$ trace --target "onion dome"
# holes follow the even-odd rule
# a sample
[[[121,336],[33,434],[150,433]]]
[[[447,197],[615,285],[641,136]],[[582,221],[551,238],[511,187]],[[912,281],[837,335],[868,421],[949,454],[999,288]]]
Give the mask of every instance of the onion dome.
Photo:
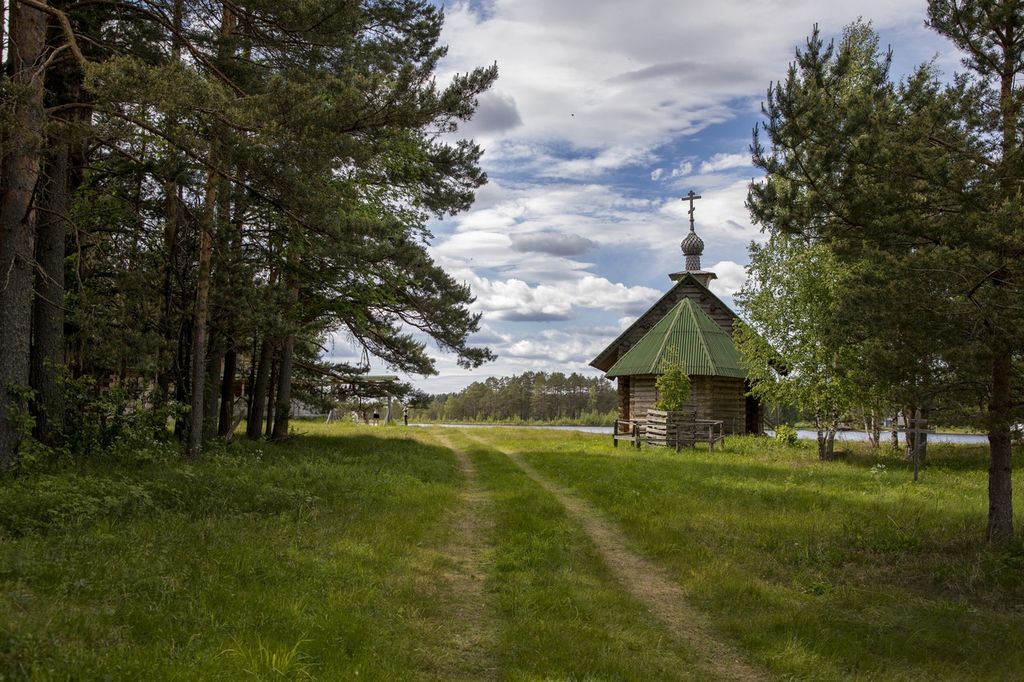
[[[704,246],[703,241],[698,237],[691,227],[691,231],[681,243],[681,248],[685,258],[685,269],[688,271],[701,271],[700,258],[703,252]]]

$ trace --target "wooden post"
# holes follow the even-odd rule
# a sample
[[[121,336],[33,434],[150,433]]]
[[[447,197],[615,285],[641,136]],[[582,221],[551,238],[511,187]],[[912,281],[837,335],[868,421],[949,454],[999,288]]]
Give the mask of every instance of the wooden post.
[[[913,479],[916,483],[919,479],[920,464],[922,457],[926,451],[928,433],[934,433],[934,428],[928,427],[928,420],[920,416],[921,412],[919,409],[915,411],[915,416],[909,419],[907,425],[904,430],[908,438],[908,456],[912,459],[914,467],[914,474]],[[909,445],[912,441],[913,445]]]

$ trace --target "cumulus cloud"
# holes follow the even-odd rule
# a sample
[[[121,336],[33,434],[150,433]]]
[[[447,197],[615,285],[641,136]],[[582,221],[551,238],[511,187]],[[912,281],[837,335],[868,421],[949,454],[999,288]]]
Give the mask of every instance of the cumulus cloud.
[[[650,162],[653,158],[649,149],[642,146],[615,145],[598,151],[578,150],[573,152],[573,158],[561,159],[547,155],[536,158],[533,166],[538,176],[558,178],[588,178],[609,171],[631,166],[639,166]]]
[[[561,362],[589,363],[614,337],[606,339],[582,337],[578,335],[556,330],[546,330],[540,334],[521,338],[503,349],[508,357]]]
[[[501,333],[490,326],[486,324],[482,324],[477,332],[471,335],[469,340],[472,344],[481,345],[492,345],[508,343],[511,337],[510,335]]]
[[[763,93],[767,83],[782,74],[797,45],[817,21],[827,33],[836,33],[859,16],[871,17],[877,26],[920,25],[923,13],[920,3],[893,3],[888,0],[865,0],[857,5],[796,0],[780,12],[777,4],[748,0],[689,7],[683,13],[672,0],[636,0],[627,8],[610,0],[594,0],[582,12],[577,5],[546,0],[496,0],[490,3],[454,2],[448,5],[442,42],[450,46],[439,80],[480,65],[499,63],[501,91],[514,96],[515,109],[523,125],[505,129],[490,136],[546,143],[556,141],[577,149],[604,150],[616,145],[651,150],[680,134],[692,134],[732,118],[731,101]],[[621,163],[634,163],[632,156],[616,156]],[[608,170],[600,164],[592,164],[593,171]]]
[[[693,164],[689,161],[684,161],[671,171],[671,178],[685,177],[690,175],[693,169]]]
[[[777,3],[749,0],[690,7],[683,13],[672,0],[635,0],[628,7],[612,0],[594,0],[586,4],[532,0],[446,0],[446,22],[441,42],[450,48],[438,72],[439,83],[477,66],[498,62],[500,77],[494,90],[481,96],[476,119],[461,127],[457,136],[473,137],[486,150],[482,161],[492,183],[479,191],[472,211],[430,226],[436,236],[430,254],[457,278],[468,283],[478,299],[472,309],[483,314],[486,325],[471,341],[492,346],[501,359],[474,371],[463,371],[446,354],[436,354],[441,377],[421,386],[431,391],[456,389],[489,375],[506,375],[528,370],[588,371],[587,362],[652,303],[670,283],[662,276],[683,266],[678,246],[688,227],[687,205],[678,199],[690,189],[704,196],[696,205],[696,229],[705,243],[704,259],[718,275],[711,289],[728,300],[742,285],[746,243],[763,238],[744,208],[749,160],[742,150],[767,84],[783,75],[794,49],[818,21],[827,37],[861,15],[870,18],[909,63],[924,61],[943,49],[940,42],[922,43],[923,1],[865,0],[858,4],[794,0],[781,12]]]
[[[557,256],[577,256],[591,250],[597,246],[596,242],[575,234],[562,234],[554,232],[541,232],[539,233],[516,234],[511,236],[512,248],[521,252],[529,252],[544,253]]]
[[[745,267],[737,262],[725,260],[721,261],[708,268],[717,275],[717,279],[713,280],[710,285],[711,291],[721,297],[733,297],[742,287],[746,283],[747,276]]]
[[[641,286],[629,287],[623,284],[611,282],[605,278],[588,275],[573,281],[532,286],[523,280],[511,279],[494,281],[486,277],[474,276],[468,282],[477,301],[472,305],[474,310],[482,312],[486,319],[513,321],[549,321],[570,319],[574,308],[583,308],[634,313],[647,309],[661,294],[658,290]]]
[[[522,126],[522,121],[515,100],[511,95],[493,90],[485,93],[479,97],[477,109],[471,121],[460,126],[460,135],[473,137],[509,131]]]
[[[745,204],[750,182],[746,180],[736,180],[705,187],[699,192],[703,198],[695,203],[695,213],[696,229],[707,245],[704,254],[714,256],[710,248],[716,243],[720,244],[727,240],[740,243],[743,247],[752,240],[762,240],[762,234],[751,222]],[[688,224],[688,203],[674,199],[666,202],[661,209],[666,218],[676,224]],[[679,196],[683,196],[686,185],[678,184]]]
[[[733,154],[725,153],[716,153],[709,159],[701,164],[700,169],[700,173],[713,173],[736,168],[751,167],[751,162],[750,155],[746,153],[737,153]]]

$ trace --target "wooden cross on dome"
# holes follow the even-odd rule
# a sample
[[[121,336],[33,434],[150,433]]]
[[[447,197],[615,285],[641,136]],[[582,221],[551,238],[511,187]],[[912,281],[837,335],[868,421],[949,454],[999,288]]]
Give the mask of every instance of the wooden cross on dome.
[[[681,198],[682,201],[689,201],[690,206],[688,211],[690,223],[690,231],[694,233],[694,201],[703,198],[699,195],[696,195],[693,190],[690,190],[687,195]]]

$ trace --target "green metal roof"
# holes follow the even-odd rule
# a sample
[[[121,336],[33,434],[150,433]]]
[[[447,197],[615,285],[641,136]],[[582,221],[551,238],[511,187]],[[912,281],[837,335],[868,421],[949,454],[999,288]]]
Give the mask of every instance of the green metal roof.
[[[666,364],[680,362],[689,375],[746,378],[740,359],[730,336],[695,303],[688,298],[681,301],[611,367],[606,376],[610,378],[622,376],[650,374],[661,374]]]

